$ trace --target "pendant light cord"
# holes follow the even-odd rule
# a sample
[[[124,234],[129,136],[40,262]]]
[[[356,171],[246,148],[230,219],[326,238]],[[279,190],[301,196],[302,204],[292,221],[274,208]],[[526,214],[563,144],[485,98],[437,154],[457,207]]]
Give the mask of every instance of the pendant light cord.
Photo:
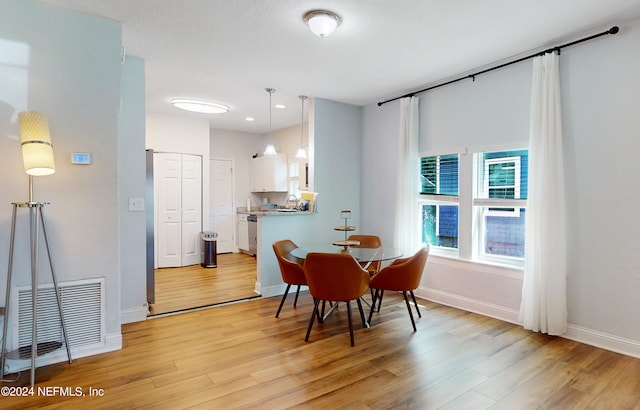
[[[301,137],[300,148],[303,148],[303,137],[304,131],[303,127],[304,121],[304,102],[307,98],[307,96],[301,95],[299,97],[301,101]]]

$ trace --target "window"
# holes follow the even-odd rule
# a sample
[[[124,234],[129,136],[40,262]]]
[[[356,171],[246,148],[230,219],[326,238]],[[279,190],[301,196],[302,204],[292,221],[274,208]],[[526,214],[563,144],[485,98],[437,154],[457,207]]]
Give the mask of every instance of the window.
[[[459,154],[451,155],[433,156],[421,158],[421,193],[425,199],[421,205],[422,223],[422,242],[440,247],[458,249],[458,202],[459,182],[458,178],[459,162]]]
[[[420,161],[421,183],[420,202],[423,243],[436,247],[435,252],[470,260],[485,260],[503,263],[522,264],[524,256],[525,223],[528,171],[528,150],[510,150],[506,151],[479,152],[472,155],[453,154],[422,157]]]
[[[519,156],[503,157],[495,157],[496,153],[484,153],[484,169],[481,175],[483,179],[483,198],[496,199],[520,199],[521,173],[521,159]],[[489,208],[488,215],[497,216],[508,216],[519,217],[519,208]]]

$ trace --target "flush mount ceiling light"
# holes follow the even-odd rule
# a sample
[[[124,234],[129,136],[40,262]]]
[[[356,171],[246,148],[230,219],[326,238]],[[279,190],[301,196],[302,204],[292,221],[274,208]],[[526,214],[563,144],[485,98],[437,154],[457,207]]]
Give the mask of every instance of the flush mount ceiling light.
[[[306,23],[314,34],[320,37],[324,37],[328,36],[341,24],[341,20],[339,16],[331,11],[323,10],[313,10],[306,13],[303,18]]]
[[[229,107],[221,104],[214,103],[203,101],[188,99],[172,99],[171,101],[172,105],[178,108],[189,111],[201,113],[218,114],[222,113],[226,113],[229,111]]]

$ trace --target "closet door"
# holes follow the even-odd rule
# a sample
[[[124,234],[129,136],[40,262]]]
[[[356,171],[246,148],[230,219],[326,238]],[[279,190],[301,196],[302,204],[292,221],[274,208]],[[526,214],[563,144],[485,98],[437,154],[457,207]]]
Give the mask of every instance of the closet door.
[[[202,224],[202,160],[200,156],[182,154],[182,267],[201,263],[201,244],[200,235]]]
[[[187,266],[200,263],[200,234],[202,223],[202,160],[200,156],[186,154],[164,153],[154,153],[154,179],[157,215],[156,220],[156,251],[158,268]]]
[[[156,246],[157,264],[159,268],[166,267],[178,267],[182,265],[182,155],[170,153],[154,153],[154,177],[157,202],[156,206],[157,214],[157,231]]]

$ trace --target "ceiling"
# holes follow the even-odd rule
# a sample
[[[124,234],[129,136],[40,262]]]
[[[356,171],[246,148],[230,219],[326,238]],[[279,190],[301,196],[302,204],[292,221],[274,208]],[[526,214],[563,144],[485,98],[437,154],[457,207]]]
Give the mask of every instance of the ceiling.
[[[624,32],[624,21],[640,16],[640,1],[636,0],[318,0],[42,0],[43,2],[122,22],[123,44],[127,54],[145,59],[147,113],[208,118],[212,128],[264,134],[269,131],[269,96],[265,88],[276,88],[272,102],[286,104],[286,109],[273,109],[272,126],[274,130],[299,124],[301,113],[299,94],[361,106],[397,96],[435,82],[528,52],[552,46],[619,25]],[[342,23],[330,37],[321,38],[313,35],[303,21],[304,12],[319,8],[333,11],[341,17]],[[232,109],[226,114],[193,114],[171,107],[169,100],[178,97],[190,97],[225,104]],[[256,118],[253,122],[245,121],[248,116]]]

